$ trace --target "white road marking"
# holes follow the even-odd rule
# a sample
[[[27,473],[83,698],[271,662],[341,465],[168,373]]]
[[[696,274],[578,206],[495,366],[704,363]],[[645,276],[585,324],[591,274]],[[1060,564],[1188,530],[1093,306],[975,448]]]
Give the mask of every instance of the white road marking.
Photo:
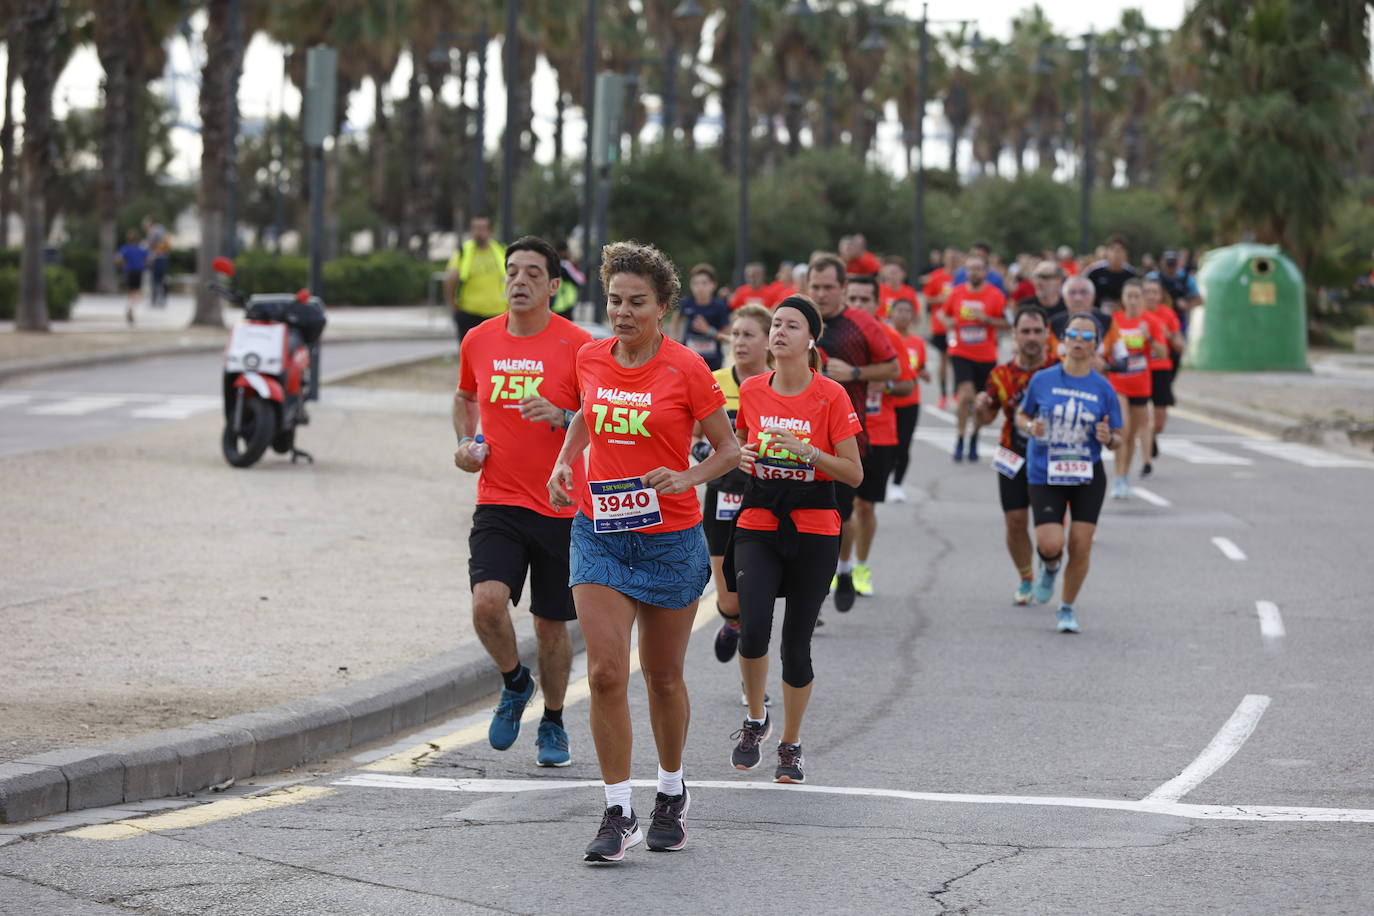
[[[991,805],[1061,807],[1124,811],[1202,820],[1306,822],[1374,823],[1374,810],[1331,808],[1233,805],[1196,805],[1167,800],[1130,800],[1075,797],[1031,796],[922,792],[861,787],[837,787],[813,785],[781,785],[769,782],[691,781],[692,789],[772,791],[899,799],[920,802]],[[603,786],[600,780],[530,779],[491,779],[408,776],[359,772],[330,783],[338,787],[508,794],[529,792],[598,789]],[[644,788],[656,786],[655,780],[632,780],[634,786]]]
[[[1273,602],[1261,600],[1256,602],[1256,608],[1260,623],[1261,634],[1267,640],[1272,640],[1284,637],[1286,632],[1278,606]]]
[[[922,414],[933,417],[951,425],[957,425],[957,415],[932,404],[922,404]]]
[[[1145,798],[1143,802],[1176,802],[1193,790],[1228,762],[1251,735],[1270,702],[1270,697],[1259,695],[1246,695],[1233,714],[1194,761],[1177,776],[1163,784]]]
[[[1210,540],[1227,558],[1233,561],[1245,561],[1247,558],[1246,554],[1232,541],[1224,537],[1214,537]]]
[[[1137,485],[1132,487],[1132,494],[1153,505],[1166,508],[1172,506],[1171,501],[1143,487]]]
[[[72,397],[51,403],[29,408],[26,412],[31,415],[56,416],[79,416],[119,406],[126,402],[125,396],[103,396],[93,395]]]
[[[0,408],[15,406],[26,404],[32,400],[32,396],[25,394],[0,394]]]
[[[184,397],[170,398],[161,403],[132,410],[131,416],[142,419],[182,419],[211,410],[219,406],[221,402],[220,398],[208,397]]]
[[[1240,443],[1243,447],[1257,452],[1312,468],[1374,468],[1374,462],[1343,456],[1298,443],[1253,441]]]
[[[1202,445],[1188,439],[1171,439],[1161,440],[1161,455],[1179,459],[1192,464],[1238,466],[1252,466],[1255,460],[1246,457],[1234,455]]]

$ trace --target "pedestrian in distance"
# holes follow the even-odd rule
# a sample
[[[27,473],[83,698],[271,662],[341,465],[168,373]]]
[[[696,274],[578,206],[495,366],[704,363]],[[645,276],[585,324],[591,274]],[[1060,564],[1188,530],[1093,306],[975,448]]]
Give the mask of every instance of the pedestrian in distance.
[[[1153,417],[1150,451],[1142,468],[1142,477],[1152,473],[1152,462],[1159,454],[1158,439],[1165,429],[1169,409],[1175,404],[1173,385],[1185,347],[1181,321],[1166,286],[1156,272],[1144,281],[1142,286],[1146,313],[1153,316],[1165,334],[1168,351],[1164,356],[1152,353],[1150,361],[1151,381],[1151,402]]]
[[[726,663],[734,659],[739,639],[739,612],[737,595],[726,587],[723,575],[723,561],[749,476],[736,467],[706,484],[703,505],[703,527],[711,560],[713,579],[716,585],[717,611],[724,619],[714,639],[714,651],[719,661]],[[733,427],[738,413],[740,385],[748,379],[768,371],[768,336],[772,321],[772,313],[762,306],[746,305],[732,315],[731,331],[733,366],[716,370],[713,374],[725,397],[727,414]],[[692,457],[703,462],[713,450],[697,426]]]
[[[781,641],[784,722],[773,781],[796,784],[806,781],[800,731],[815,681],[809,645],[838,555],[841,524],[832,480],[857,488],[864,480],[857,439],[861,426],[848,393],[836,382],[820,374],[816,340],[822,335],[821,315],[809,298],[793,295],[779,304],[773,315],[768,344],[775,371],[747,379],[741,387],[736,434],[741,445],[740,468],[750,476],[732,541],[727,580],[738,590],[741,625],[739,654],[748,708],[730,758],[736,769],[751,770],[761,763],[761,744],[772,731],[771,715],[764,702],[775,599],[785,599]]]
[[[948,345],[948,329],[943,320],[944,306],[954,287],[953,274],[963,266],[963,252],[951,247],[945,250],[942,264],[929,274],[922,288],[922,294],[929,317],[929,344],[939,354],[937,374],[939,381],[939,397],[936,408],[943,411],[947,409],[950,369],[947,355]]]
[[[893,403],[896,413],[898,441],[891,483],[888,489],[888,499],[893,502],[905,502],[907,497],[903,486],[910,463],[910,450],[919,419],[921,400],[921,388],[918,380],[908,395],[894,398]],[[899,298],[890,303],[889,324],[898,335],[906,351],[910,371],[921,381],[930,382],[932,377],[927,367],[927,353],[926,342],[915,330],[917,303],[913,300]]]
[[[699,355],[664,335],[661,323],[680,293],[678,275],[672,262],[653,246],[618,241],[603,248],[601,274],[612,337],[585,345],[577,355],[576,368],[582,400],[547,483],[548,497],[556,507],[578,506],[572,525],[569,580],[586,645],[592,732],[603,781],[605,806],[600,825],[583,858],[589,862],[616,862],[644,838],[631,801],[630,767],[633,735],[628,700],[631,636],[638,625],[640,658],[658,757],[658,788],[646,845],[656,852],[683,848],[691,796],[683,780],[682,759],[691,709],[682,671],[698,601],[712,573],[694,486],[718,477],[737,464],[739,453],[719,386]],[[704,462],[691,465],[692,430],[697,423],[715,451]],[[580,485],[573,466],[587,450],[587,481]]]
[[[124,285],[127,292],[126,309],[126,323],[132,327],[135,322],[135,310],[141,300],[143,277],[149,251],[142,245],[139,232],[132,228],[127,231],[125,244],[118,249],[117,258],[124,280]]]
[[[967,282],[956,285],[944,305],[945,319],[949,329],[949,356],[954,377],[957,402],[956,441],[952,457],[954,461],[978,462],[977,438],[980,427],[973,415],[973,404],[977,392],[984,389],[998,355],[997,331],[1008,326],[1005,316],[1006,296],[990,283],[985,259],[980,254],[968,257],[965,266]],[[972,430],[965,441],[965,433],[971,422]]]
[[[1034,568],[1029,526],[1030,493],[1027,466],[1027,437],[1014,421],[1026,388],[1035,374],[1057,360],[1048,347],[1049,333],[1045,310],[1036,304],[1025,304],[1017,309],[1012,328],[1015,351],[1012,359],[993,368],[984,391],[978,394],[975,404],[979,424],[991,423],[1000,409],[1006,414],[993,464],[998,476],[999,496],[1005,523],[1007,548],[1020,579],[1013,598],[1014,605],[1023,606],[1031,603]]]
[[[1122,441],[1122,412],[1114,388],[1093,366],[1099,332],[1096,322],[1087,315],[1075,315],[1064,332],[1065,354],[1061,363],[1036,373],[1026,388],[1015,419],[1021,434],[1030,438],[1026,466],[1036,545],[1042,566],[1033,588],[1033,599],[1041,605],[1051,600],[1067,546],[1068,558],[1055,625],[1060,633],[1077,633],[1081,630],[1074,606],[1089,569],[1092,543],[1106,491],[1106,476],[1101,459],[1101,448],[1117,449]],[[1071,520],[1066,541],[1065,524],[1066,510]]]
[[[689,273],[689,293],[682,301],[671,323],[672,337],[701,355],[712,372],[720,368],[724,359],[720,339],[730,321],[731,311],[725,301],[717,296],[717,276],[714,268],[705,263],[695,265]]]
[[[537,689],[530,669],[521,663],[510,608],[519,601],[528,574],[544,709],[536,737],[536,763],[548,767],[565,767],[572,760],[562,712],[573,652],[566,624],[576,616],[568,581],[572,508],[552,506],[542,483],[564,443],[567,428],[579,401],[575,364],[577,352],[592,339],[590,333],[550,311],[562,279],[557,251],[543,239],[527,236],[505,248],[507,313],[482,322],[465,334],[460,350],[460,377],[453,403],[452,420],[458,443],[453,462],[463,471],[479,474],[477,501],[469,536],[469,572],[474,630],[504,679],[499,702],[488,729],[491,747],[504,751],[516,743],[524,711]],[[574,469],[575,483],[583,480],[581,465]]]
[[[505,248],[492,238],[490,218],[476,215],[470,222],[470,236],[451,257],[447,264],[443,282],[445,300],[452,305],[457,340],[459,345],[467,332],[489,318],[506,312],[507,304],[504,296]]]
[[[165,307],[167,298],[167,289],[166,278],[170,262],[171,242],[167,230],[150,215],[146,215],[143,221],[145,235],[143,244],[147,251],[151,267],[150,304],[155,308]]]
[[[1152,452],[1152,421],[1151,417],[1152,381],[1149,360],[1167,355],[1167,334],[1156,317],[1146,312],[1142,281],[1133,278],[1122,284],[1122,310],[1112,314],[1111,324],[1103,344],[1103,352],[1109,370],[1107,377],[1119,395],[1126,428],[1125,437],[1115,463],[1116,478],[1111,494],[1114,499],[1130,498],[1129,474],[1137,449],[1143,463],[1149,463]]]

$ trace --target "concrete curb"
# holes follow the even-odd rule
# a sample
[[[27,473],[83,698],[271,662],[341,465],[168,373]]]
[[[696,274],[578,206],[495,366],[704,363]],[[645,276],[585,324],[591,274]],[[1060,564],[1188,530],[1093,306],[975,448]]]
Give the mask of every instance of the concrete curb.
[[[174,355],[208,353],[222,351],[225,345],[223,341],[164,345],[24,360],[13,360],[0,364],[0,380],[36,373],[130,362],[143,359]],[[438,332],[421,332],[398,334],[360,334],[355,336],[341,333],[337,336],[324,338],[326,343],[382,343],[396,341],[430,340],[445,341],[454,339],[451,331]]]
[[[305,699],[257,711],[93,746],[53,751],[0,765],[0,823],[14,823],[80,809],[195,792],[225,781],[272,774],[430,722],[493,693],[499,683],[492,663],[479,643],[472,643],[392,672]],[[520,655],[532,658],[538,647],[532,634],[520,642]],[[570,628],[574,652],[584,649],[580,627]]]
[[[1185,410],[1213,418],[1238,424],[1272,435],[1287,441],[1296,441],[1321,444],[1321,437],[1313,432],[1312,425],[1288,416],[1219,400],[1185,393],[1177,405]]]

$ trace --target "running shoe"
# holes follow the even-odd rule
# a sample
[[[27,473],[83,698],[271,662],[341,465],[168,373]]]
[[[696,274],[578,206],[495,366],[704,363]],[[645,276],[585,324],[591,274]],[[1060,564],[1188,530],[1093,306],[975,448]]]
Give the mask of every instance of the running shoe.
[[[962,462],[964,459],[964,442],[962,437],[956,436],[956,440],[952,456],[952,460],[955,462]]]
[[[585,862],[618,862],[623,859],[625,852],[643,840],[636,816],[632,813],[627,817],[623,815],[621,805],[607,807],[595,838],[587,847],[584,857]]]
[[[854,588],[857,595],[868,597],[874,594],[871,568],[866,564],[856,563],[853,568],[852,576]]]
[[[1032,582],[1028,580],[1023,580],[1019,582],[1014,595],[1014,605],[1019,606],[1027,606],[1032,602],[1033,594],[1033,589]]]
[[[689,808],[690,794],[684,782],[682,794],[669,796],[661,792],[657,793],[650,826],[647,832],[647,848],[651,851],[673,851],[681,849],[686,845],[687,837],[685,818]]]
[[[943,394],[938,398],[937,408],[940,410],[947,410],[947,395]]]
[[[803,760],[801,744],[790,744],[779,742],[778,747],[778,765],[775,770],[774,782],[798,784],[804,783],[805,779],[803,768]]]
[[[977,433],[970,435],[968,445],[966,461],[976,463],[979,459],[977,445],[978,444]]]
[[[744,691],[743,683],[741,681],[741,706],[746,707],[748,706],[747,696]],[[765,707],[771,706],[771,696],[765,691],[764,702]]]
[[[1116,478],[1111,495],[1113,499],[1122,500],[1129,499],[1131,495],[1131,489],[1128,478],[1123,476]]]
[[[536,740],[537,754],[537,764],[542,767],[567,767],[571,761],[567,731],[557,723],[545,720],[540,723]]]
[[[1053,596],[1058,569],[1051,570],[1042,564],[1040,574],[1035,583],[1033,590],[1033,598],[1037,604],[1046,604]]]
[[[739,624],[727,621],[722,624],[715,637],[714,646],[715,655],[720,662],[727,663],[734,657],[737,649],[740,633]]]
[[[854,603],[856,592],[852,574],[845,573],[836,575],[834,587],[834,603],[837,610],[843,613],[849,611]]]
[[[530,676],[529,686],[522,694],[503,687],[498,704],[489,727],[489,742],[494,749],[501,750],[508,749],[517,739],[520,728],[520,721],[526,706],[535,693],[535,680]]]
[[[887,490],[887,499],[892,502],[897,503],[902,503],[906,502],[906,495],[902,486],[894,483],[889,483]]]
[[[1075,613],[1073,609],[1069,607],[1061,605],[1057,612],[1057,628],[1058,632],[1063,633],[1075,634],[1080,632],[1080,627],[1077,621]]]
[[[1152,463],[1148,461],[1143,464],[1140,475],[1141,479],[1144,479],[1150,477],[1152,473]]]
[[[1156,437],[1152,442],[1151,458],[1157,458],[1159,455],[1158,438]]]
[[[766,712],[764,721],[760,723],[753,722],[746,718],[743,722],[741,728],[730,736],[738,741],[731,756],[733,766],[740,770],[752,770],[760,764],[761,756],[760,743],[771,734],[771,715]]]

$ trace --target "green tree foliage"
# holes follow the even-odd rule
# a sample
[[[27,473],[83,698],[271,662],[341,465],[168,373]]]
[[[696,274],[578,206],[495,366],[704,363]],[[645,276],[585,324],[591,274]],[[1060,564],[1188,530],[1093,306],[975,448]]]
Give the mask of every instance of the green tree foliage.
[[[709,261],[720,255],[721,240],[732,236],[733,213],[719,166],[708,156],[672,147],[659,146],[617,163],[612,172],[611,198],[608,219],[611,237],[652,243],[670,255],[682,274],[698,261]]]

